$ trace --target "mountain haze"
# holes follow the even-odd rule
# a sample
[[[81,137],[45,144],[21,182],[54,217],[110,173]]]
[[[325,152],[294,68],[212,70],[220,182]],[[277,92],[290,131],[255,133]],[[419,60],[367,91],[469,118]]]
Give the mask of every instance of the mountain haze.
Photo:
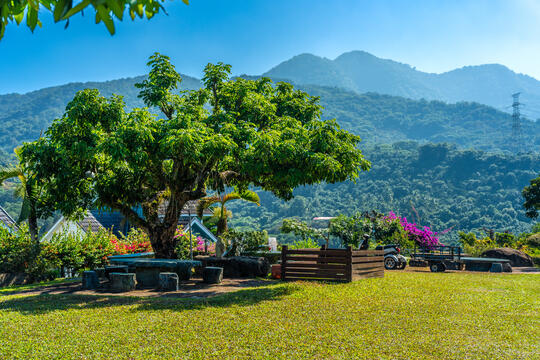
[[[373,92],[416,99],[440,100],[450,103],[465,101],[482,103],[507,112],[511,111],[512,93],[522,92],[521,101],[524,105],[523,114],[533,120],[540,118],[540,81],[526,75],[516,73],[502,65],[492,64],[465,67],[440,74],[428,73],[417,70],[409,65],[386,59],[382,59],[363,51],[352,51],[341,55],[333,60],[309,54],[302,54],[285,61],[262,75],[274,78],[288,79],[297,84],[310,84],[345,88],[358,93]]]

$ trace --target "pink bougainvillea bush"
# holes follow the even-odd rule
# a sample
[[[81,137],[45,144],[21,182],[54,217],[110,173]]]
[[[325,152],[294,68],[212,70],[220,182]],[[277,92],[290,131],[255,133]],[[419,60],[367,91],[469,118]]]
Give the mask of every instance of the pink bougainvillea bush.
[[[418,228],[416,223],[409,223],[406,217],[398,217],[395,213],[391,211],[385,218],[389,221],[399,220],[401,225],[407,233],[410,239],[416,242],[420,246],[430,248],[436,246],[441,245],[437,236],[437,233],[432,231],[429,227],[425,226],[422,229]]]

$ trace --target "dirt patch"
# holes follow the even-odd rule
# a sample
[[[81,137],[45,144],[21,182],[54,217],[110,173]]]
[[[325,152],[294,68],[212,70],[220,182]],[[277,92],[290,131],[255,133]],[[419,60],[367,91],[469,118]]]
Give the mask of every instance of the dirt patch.
[[[193,279],[193,280],[182,282],[178,291],[161,292],[154,289],[137,289],[133,291],[125,292],[112,292],[107,286],[107,282],[101,282],[101,288],[94,290],[83,290],[80,282],[65,283],[54,285],[43,286],[35,288],[17,291],[15,288],[12,292],[5,292],[0,295],[57,295],[62,294],[85,295],[120,296],[151,297],[201,298],[206,298],[226,293],[240,290],[246,288],[261,287],[276,283],[278,281],[259,279],[224,279],[221,284],[204,284],[201,279]]]

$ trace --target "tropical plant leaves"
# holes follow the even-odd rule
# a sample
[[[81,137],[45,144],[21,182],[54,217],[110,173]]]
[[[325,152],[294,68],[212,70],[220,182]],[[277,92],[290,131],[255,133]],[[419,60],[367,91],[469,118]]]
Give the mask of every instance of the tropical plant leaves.
[[[0,41],[3,36],[8,23],[15,22],[18,26],[22,22],[26,12],[26,25],[33,32],[37,26],[43,26],[38,17],[40,9],[45,9],[52,12],[53,16],[55,22],[66,21],[66,28],[69,23],[69,18],[85,9],[91,5],[95,11],[95,17],[96,23],[103,22],[111,35],[115,34],[115,29],[113,16],[122,22],[125,8],[129,7],[129,15],[133,21],[137,14],[141,19],[146,15],[147,20],[153,17],[161,10],[166,13],[161,3],[165,0],[86,0],[80,1],[73,7],[73,0],[14,0],[4,2],[0,7]],[[181,0],[185,5],[189,5],[189,0]]]

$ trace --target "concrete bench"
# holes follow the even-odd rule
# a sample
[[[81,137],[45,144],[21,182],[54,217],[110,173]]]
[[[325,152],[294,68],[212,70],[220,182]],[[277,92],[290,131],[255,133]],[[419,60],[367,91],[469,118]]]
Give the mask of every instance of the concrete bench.
[[[83,289],[89,290],[96,289],[99,287],[99,279],[98,274],[94,271],[85,271],[83,272],[82,281],[82,285]]]
[[[224,269],[221,267],[205,267],[203,270],[203,280],[205,283],[212,284],[219,284],[222,282]]]
[[[110,284],[111,290],[116,291],[122,292],[135,290],[137,284],[136,279],[136,275],[133,273],[113,273],[115,272],[109,274],[110,278]]]
[[[109,265],[105,266],[105,277],[110,280],[110,274],[114,272],[115,273],[128,273],[128,266],[124,265]]]
[[[160,273],[159,276],[159,285],[158,289],[161,291],[178,291],[179,287],[179,281],[178,276],[176,273],[170,272],[166,272],[164,273]]]
[[[136,273],[136,277],[138,284],[142,287],[151,287],[155,288],[159,286],[159,273],[172,272],[177,273],[179,281],[185,281],[190,280],[193,268],[203,266],[200,261],[166,259],[110,259],[111,263],[118,265],[122,265],[127,266],[130,272]]]

